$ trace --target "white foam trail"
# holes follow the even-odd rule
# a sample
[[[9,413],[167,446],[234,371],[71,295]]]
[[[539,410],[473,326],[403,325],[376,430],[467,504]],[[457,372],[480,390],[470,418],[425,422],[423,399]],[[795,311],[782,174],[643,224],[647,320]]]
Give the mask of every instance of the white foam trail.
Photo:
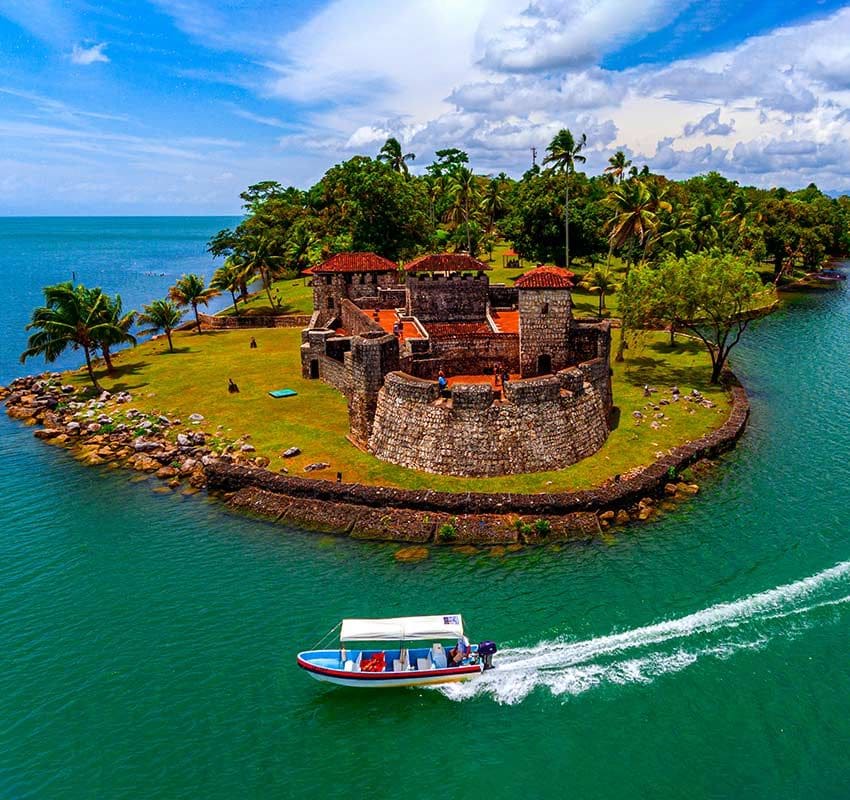
[[[822,597],[825,591],[850,577],[850,560],[804,579],[731,602],[721,603],[683,617],[583,641],[550,640],[528,648],[506,648],[497,655],[497,668],[468,683],[440,686],[438,690],[453,700],[462,700],[486,693],[499,702],[510,704],[519,702],[538,686],[545,686],[555,695],[576,695],[602,684],[646,683],[661,675],[680,671],[705,656],[724,658],[743,649],[762,647],[771,638],[760,631],[752,632],[753,626],[793,617],[802,618],[816,609],[850,603],[850,595],[837,598]],[[688,647],[691,637],[715,638],[738,633],[739,639],[712,643],[703,641]],[[672,652],[662,646],[675,641],[681,642]]]

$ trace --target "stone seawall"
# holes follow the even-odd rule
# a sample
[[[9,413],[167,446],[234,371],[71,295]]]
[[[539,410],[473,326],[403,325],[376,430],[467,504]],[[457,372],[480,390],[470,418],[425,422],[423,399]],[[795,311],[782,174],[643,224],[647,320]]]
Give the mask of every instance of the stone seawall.
[[[295,509],[312,504],[317,513],[315,520],[321,527],[354,534],[355,524],[364,514],[383,514],[387,527],[400,514],[429,526],[438,518],[491,520],[480,525],[480,541],[489,540],[483,533],[503,530],[493,521],[514,518],[568,519],[567,528],[577,525],[587,526],[587,513],[600,520],[640,518],[639,509],[646,500],[672,494],[674,475],[700,460],[712,459],[733,448],[745,429],[749,414],[749,404],[745,390],[729,375],[733,403],[729,418],[721,427],[698,439],[679,446],[653,463],[620,480],[614,480],[588,490],[539,494],[481,493],[472,492],[456,493],[403,489],[290,477],[265,470],[212,461],[205,467],[209,488],[233,494],[236,505],[261,513],[273,513],[281,521],[300,525],[299,514],[287,515],[289,504],[295,503]],[[405,540],[401,535],[373,537]],[[336,523],[327,522],[331,510],[335,516]],[[260,493],[250,502],[251,492]]]
[[[209,329],[239,329],[262,328],[306,328],[310,323],[311,315],[292,315],[270,316],[253,315],[227,316],[216,316],[199,313],[199,317],[203,326]]]
[[[585,384],[575,392],[564,391],[560,377],[550,376],[508,383],[506,402],[494,402],[494,393],[489,384],[455,385],[450,400],[435,398],[436,385],[400,373],[390,373],[380,391],[368,449],[381,460],[426,472],[464,476],[489,476],[535,472],[560,469],[589,456],[601,447],[608,435],[605,406],[602,399],[593,386]]]

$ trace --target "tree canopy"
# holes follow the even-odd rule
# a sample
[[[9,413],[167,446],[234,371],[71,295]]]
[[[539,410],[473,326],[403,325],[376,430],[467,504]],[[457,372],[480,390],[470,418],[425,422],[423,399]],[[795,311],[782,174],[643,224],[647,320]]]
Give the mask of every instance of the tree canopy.
[[[719,381],[730,352],[738,342],[751,321],[759,316],[759,301],[764,287],[750,259],[727,253],[694,253],[683,258],[667,257],[656,269],[644,264],[633,267],[626,279],[620,300],[624,326],[633,329],[664,324],[674,329],[688,330],[704,343],[712,360],[712,384]]]

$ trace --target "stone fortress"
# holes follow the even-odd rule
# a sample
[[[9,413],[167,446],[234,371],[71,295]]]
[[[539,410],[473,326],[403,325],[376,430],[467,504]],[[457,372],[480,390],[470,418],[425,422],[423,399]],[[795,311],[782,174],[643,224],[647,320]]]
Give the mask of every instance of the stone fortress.
[[[610,323],[577,321],[572,315],[572,272],[554,267],[536,267],[518,278],[513,287],[489,283],[486,264],[464,254],[423,255],[402,267],[373,253],[340,253],[311,269],[314,311],[309,325],[302,333],[301,357],[303,377],[327,381],[347,396],[351,442],[385,461],[426,472],[464,476],[491,476],[560,469],[583,459],[600,448],[608,436],[611,407]],[[447,391],[441,392],[437,379],[442,371],[448,381]]]

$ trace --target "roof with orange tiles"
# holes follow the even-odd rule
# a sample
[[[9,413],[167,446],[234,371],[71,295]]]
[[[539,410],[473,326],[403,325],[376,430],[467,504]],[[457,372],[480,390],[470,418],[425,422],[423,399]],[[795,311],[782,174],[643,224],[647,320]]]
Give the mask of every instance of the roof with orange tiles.
[[[569,270],[552,266],[539,266],[516,279],[515,286],[524,289],[551,288],[572,288],[574,284],[571,279],[575,274]]]
[[[345,252],[336,254],[324,262],[311,268],[313,274],[347,273],[384,272],[397,271],[399,265],[372,252]]]
[[[493,334],[494,332],[487,322],[472,322],[470,323],[424,323],[425,328],[431,338],[439,339],[457,335],[482,334]]]
[[[404,265],[405,270],[411,272],[451,272],[480,271],[491,270],[490,266],[469,255],[460,253],[445,253],[441,254],[427,254],[416,258]]]

